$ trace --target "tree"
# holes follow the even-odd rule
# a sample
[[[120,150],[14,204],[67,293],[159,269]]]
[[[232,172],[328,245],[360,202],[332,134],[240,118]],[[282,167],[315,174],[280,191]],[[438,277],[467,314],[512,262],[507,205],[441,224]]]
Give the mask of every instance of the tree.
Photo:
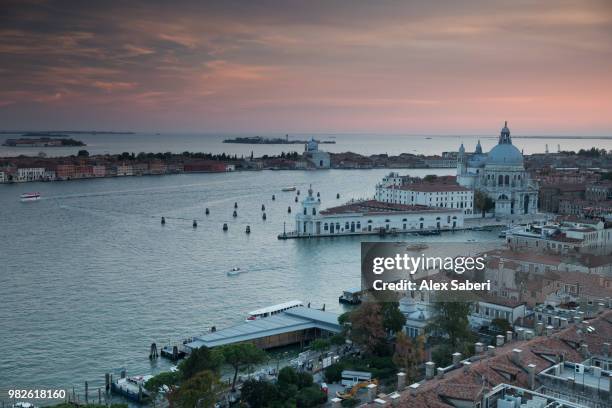
[[[505,332],[512,330],[512,326],[506,319],[502,318],[496,318],[492,320],[491,325],[491,330],[497,331],[501,332],[505,334]]]
[[[399,306],[399,302],[396,301],[392,302],[386,302],[382,303],[381,311],[383,318],[383,325],[386,330],[391,333],[395,333],[401,331],[405,324],[406,320],[405,315],[400,311]]]
[[[417,337],[415,341],[413,340],[403,332],[398,332],[397,335],[395,347],[395,352],[393,356],[393,362],[399,367],[404,369],[410,381],[414,380],[416,378],[418,365],[425,359],[424,340],[422,336]]]
[[[214,406],[221,391],[221,387],[218,379],[218,375],[210,371],[206,370],[198,373],[183,383],[180,388],[170,394],[169,399],[171,406],[177,406],[181,408],[208,408]]]
[[[239,370],[246,366],[261,363],[267,359],[266,353],[258,348],[252,343],[239,343],[225,346],[221,349],[226,363],[230,365],[234,370],[234,374],[232,384],[232,390],[235,390],[235,386]]]
[[[474,204],[475,208],[482,212],[482,217],[484,218],[486,213],[495,207],[494,201],[485,193],[477,189],[474,194]]]
[[[181,374],[178,372],[162,372],[149,379],[144,385],[145,389],[152,393],[157,393],[160,387],[164,386],[173,387],[179,383],[181,379]]]
[[[223,363],[223,354],[218,350],[212,350],[206,347],[200,347],[192,351],[188,358],[182,361],[179,365],[179,369],[184,379],[186,380],[192,377],[196,374],[202,371],[207,370],[218,373]]]
[[[437,175],[431,174],[429,175],[427,175],[422,179],[426,182],[433,182],[437,180]]]
[[[464,301],[439,301],[434,303],[434,311],[432,320],[426,328],[427,331],[435,335],[448,337],[452,346],[456,348],[464,342],[471,340],[472,334],[469,325],[468,317],[471,307],[471,303]]]
[[[262,408],[266,406],[270,403],[280,399],[280,395],[278,391],[278,387],[268,381],[262,380],[248,379],[250,380],[245,381],[241,388],[241,401],[246,402],[250,408]]]
[[[381,311],[381,307],[378,303],[370,302],[364,302],[350,314],[351,328],[351,339],[356,343],[364,347],[364,351],[374,354],[385,346],[386,334],[383,324],[383,317]]]
[[[86,150],[79,150],[77,154],[77,157],[89,157],[89,152]]]
[[[319,354],[319,358],[320,358],[323,352],[329,349],[330,345],[330,341],[325,339],[316,339],[311,342],[310,345],[313,351],[317,351]]]
[[[296,404],[297,408],[305,408],[316,407],[320,406],[327,401],[327,395],[323,392],[319,386],[315,385],[310,385],[312,386],[302,388],[295,396]]]

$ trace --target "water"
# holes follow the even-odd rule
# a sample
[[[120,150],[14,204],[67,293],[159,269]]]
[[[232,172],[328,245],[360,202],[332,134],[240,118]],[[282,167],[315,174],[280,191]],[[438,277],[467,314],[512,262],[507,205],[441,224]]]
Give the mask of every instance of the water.
[[[148,346],[155,341],[160,345],[169,339],[178,339],[202,333],[212,325],[222,328],[242,321],[249,310],[297,298],[318,307],[326,303],[327,310],[342,311],[336,300],[342,290],[359,284],[360,237],[342,237],[308,240],[276,240],[285,222],[288,230],[293,228],[296,206],[294,193],[281,193],[281,187],[296,185],[304,195],[310,183],[321,193],[322,207],[332,206],[352,197],[373,196],[373,186],[388,170],[329,170],[312,172],[274,171],[119,178],[48,183],[0,185],[0,340],[4,350],[0,363],[0,392],[9,388],[71,387],[89,381],[92,388],[102,383],[104,372],[126,366],[131,374],[155,372],[170,367],[167,361],[148,362]],[[20,203],[17,197],[25,191],[41,191],[43,198],[38,202]],[[485,232],[447,234],[450,241],[484,237]],[[225,273],[235,266],[248,269],[248,273],[229,278]],[[410,174],[423,176],[432,170],[411,170]],[[239,205],[237,219],[231,216],[235,200]],[[261,219],[261,204],[266,205],[267,221]],[[436,170],[437,175],[450,174],[453,170]],[[160,216],[166,216],[166,226],[160,226]],[[198,219],[198,229],[192,229],[192,219]],[[253,232],[248,236],[244,231],[248,223]],[[229,223],[229,231],[224,233],[221,226]],[[293,214],[287,214],[287,206],[293,206]],[[203,214],[206,207],[210,207],[210,216]]]
[[[81,149],[86,149],[92,154],[112,154],[126,152],[167,152],[180,153],[184,151],[237,154],[247,157],[253,152],[255,156],[293,151],[303,152],[303,146],[298,144],[290,145],[264,145],[224,144],[222,140],[238,136],[230,134],[157,134],[137,133],[124,135],[111,134],[107,135],[78,134],[71,136],[86,143],[87,147],[53,148],[19,148],[0,146],[0,157],[17,156],[22,154],[32,156],[42,152],[49,156],[62,156],[75,154]],[[312,136],[322,140],[335,140],[335,144],[323,144],[320,149],[331,152],[345,152],[350,151],[366,155],[384,153],[395,155],[403,153],[424,154],[428,155],[439,154],[444,151],[456,151],[462,142],[468,151],[473,151],[478,140],[482,142],[483,149],[488,152],[498,141],[498,132],[492,132],[490,136],[433,136],[429,139],[422,135],[342,134],[290,134],[291,139],[307,140]],[[559,138],[515,137],[514,142],[519,148],[524,149],[525,154],[543,153],[548,145],[551,152],[556,151],[558,143],[562,150],[577,150],[594,146],[601,148],[612,149],[612,138]],[[1,142],[17,135],[0,135]],[[266,137],[284,137],[284,135],[266,135]]]

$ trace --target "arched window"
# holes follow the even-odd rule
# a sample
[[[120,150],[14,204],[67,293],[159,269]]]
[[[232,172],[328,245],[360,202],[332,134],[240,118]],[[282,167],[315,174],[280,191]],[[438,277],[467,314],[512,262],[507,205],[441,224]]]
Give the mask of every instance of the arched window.
[[[498,177],[498,184],[499,186],[503,185],[503,177],[504,176],[500,175]]]
[[[306,215],[307,215],[307,210],[305,207],[303,210],[303,214]]]
[[[508,185],[510,184],[509,179],[509,175],[506,175],[505,178],[505,184]]]
[[[314,207],[312,210],[312,215],[316,215],[316,210]]]

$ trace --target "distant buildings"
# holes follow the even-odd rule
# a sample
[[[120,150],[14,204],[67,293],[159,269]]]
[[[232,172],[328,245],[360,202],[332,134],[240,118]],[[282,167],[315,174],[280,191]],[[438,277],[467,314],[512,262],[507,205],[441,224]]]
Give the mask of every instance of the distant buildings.
[[[319,144],[313,137],[305,146],[305,150],[302,156],[308,161],[316,168],[330,168],[331,164],[330,154],[326,152],[319,150],[318,146]]]
[[[501,131],[498,143],[489,153],[484,154],[479,141],[473,154],[466,154],[463,143],[459,150],[457,162],[457,182],[461,185],[468,188],[481,191],[489,196],[495,204],[495,216],[521,215],[526,214],[533,214],[537,212],[538,190],[537,184],[531,180],[530,174],[525,170],[522,153],[512,144],[510,132],[506,124]]]

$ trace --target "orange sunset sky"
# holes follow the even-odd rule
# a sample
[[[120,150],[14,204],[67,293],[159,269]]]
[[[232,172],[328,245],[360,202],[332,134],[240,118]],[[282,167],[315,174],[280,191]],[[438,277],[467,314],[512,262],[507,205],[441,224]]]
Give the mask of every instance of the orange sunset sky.
[[[24,1],[2,1],[0,22],[0,129],[85,129],[146,131],[276,133],[304,132],[435,134],[490,134],[493,126],[509,119],[518,135],[612,135],[612,0],[334,1],[146,1],[116,2]]]

